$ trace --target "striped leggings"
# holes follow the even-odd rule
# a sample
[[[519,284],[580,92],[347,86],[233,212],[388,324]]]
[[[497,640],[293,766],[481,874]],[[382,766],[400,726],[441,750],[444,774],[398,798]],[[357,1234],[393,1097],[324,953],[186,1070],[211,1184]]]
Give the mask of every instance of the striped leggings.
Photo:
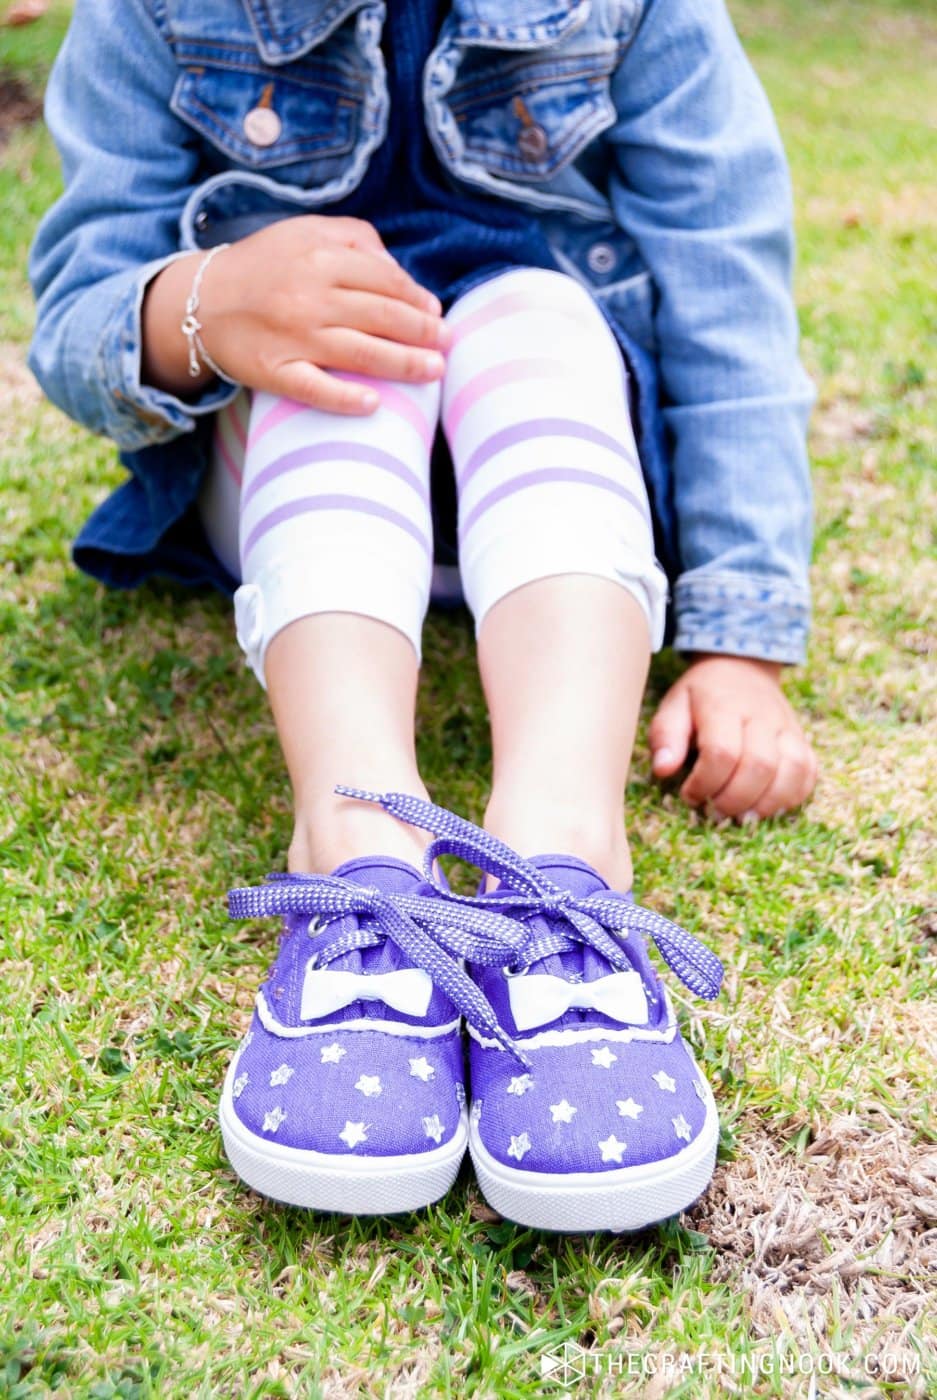
[[[240,585],[234,598],[238,640],[262,685],[265,649],[280,630],[301,617],[322,612],[350,612],[379,619],[406,634],[419,657],[422,625],[430,597],[433,558],[430,501],[430,454],[440,412],[454,467],[458,501],[459,563],[463,592],[478,629],[497,600],[526,583],[554,575],[585,574],[613,580],[631,593],[646,612],[652,647],[661,646],[667,582],[654,557],[651,519],[629,415],[626,374],[614,335],[585,289],[565,274],[539,269],[516,269],[493,276],[458,299],[446,315],[454,333],[443,380],[419,385],[344,375],[375,386],[382,400],[374,415],[348,418],[263,393],[243,393],[217,417],[212,464],[199,502],[210,544]]]

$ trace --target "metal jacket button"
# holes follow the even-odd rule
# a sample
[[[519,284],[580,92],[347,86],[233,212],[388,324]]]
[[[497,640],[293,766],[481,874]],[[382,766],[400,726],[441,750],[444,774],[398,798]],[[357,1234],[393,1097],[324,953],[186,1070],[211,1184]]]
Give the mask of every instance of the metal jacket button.
[[[525,126],[518,135],[518,146],[523,157],[527,160],[533,161],[541,159],[546,154],[549,144],[546,132],[542,126],[535,124]]]
[[[606,242],[597,242],[589,248],[586,260],[591,271],[600,274],[608,273],[615,266],[617,259],[614,248]]]
[[[267,106],[257,106],[247,113],[243,122],[243,129],[249,141],[257,147],[269,147],[277,141],[282,131],[282,123],[277,113]]]

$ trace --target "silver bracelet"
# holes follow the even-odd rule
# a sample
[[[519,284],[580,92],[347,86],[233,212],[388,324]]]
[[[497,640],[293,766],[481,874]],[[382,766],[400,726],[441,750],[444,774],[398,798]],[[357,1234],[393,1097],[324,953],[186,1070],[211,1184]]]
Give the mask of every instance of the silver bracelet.
[[[185,305],[185,314],[180,328],[187,341],[189,359],[188,372],[191,377],[197,378],[205,368],[228,383],[236,383],[221,370],[208,353],[201,338],[202,325],[196,316],[199,309],[201,285],[205,273],[213,258],[231,244],[223,243],[212,248],[201,261],[196,271],[190,292]]]

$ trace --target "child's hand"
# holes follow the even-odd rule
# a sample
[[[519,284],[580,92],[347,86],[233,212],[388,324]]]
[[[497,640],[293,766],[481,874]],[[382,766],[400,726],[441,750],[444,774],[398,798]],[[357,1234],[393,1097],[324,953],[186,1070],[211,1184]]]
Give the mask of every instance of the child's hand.
[[[699,655],[666,694],[649,728],[654,774],[662,779],[673,775],[685,761],[692,745],[697,751],[697,760],[680,790],[685,800],[693,806],[710,801],[716,815],[744,818],[767,817],[797,807],[811,795],[817,779],[817,763],[812,748],[780,686],[781,665],[752,659],[717,655]]]
[[[439,350],[449,342],[438,299],[418,285],[388,253],[372,224],[348,217],[309,215],[282,220],[223,249],[206,270],[200,293],[201,338],[209,355],[230,378],[251,388],[263,390],[333,412],[365,413],[377,407],[377,396],[365,386],[333,376],[328,370],[342,370],[398,381],[427,382],[441,377],[446,364]],[[211,377],[195,381],[188,377],[187,348],[180,329],[185,303],[202,253],[169,264],[150,284],[144,305],[144,368],[147,381],[174,393],[193,392]]]

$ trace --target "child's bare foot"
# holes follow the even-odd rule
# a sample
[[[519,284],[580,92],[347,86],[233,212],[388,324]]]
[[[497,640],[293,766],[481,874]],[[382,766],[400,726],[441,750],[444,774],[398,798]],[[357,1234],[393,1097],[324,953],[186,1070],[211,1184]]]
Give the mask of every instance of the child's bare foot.
[[[632,860],[620,810],[603,817],[594,804],[580,809],[569,803],[555,805],[542,796],[517,799],[494,792],[485,815],[485,829],[505,842],[525,858],[550,854],[574,855],[597,871],[614,890],[627,891],[631,889],[633,878]]]

